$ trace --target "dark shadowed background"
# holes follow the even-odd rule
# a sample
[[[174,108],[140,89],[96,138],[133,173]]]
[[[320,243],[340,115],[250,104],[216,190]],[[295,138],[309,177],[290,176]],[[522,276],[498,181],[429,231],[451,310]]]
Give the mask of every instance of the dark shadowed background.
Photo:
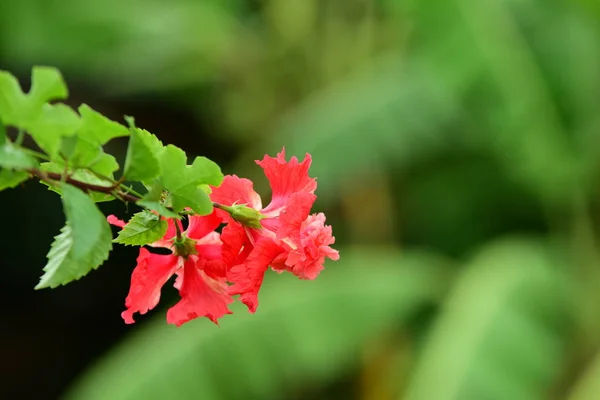
[[[165,287],[159,308],[126,326],[120,318],[137,249],[117,247],[103,266],[77,282],[52,290],[34,291],[50,244],[64,222],[59,197],[34,181],[0,194],[4,227],[0,242],[2,325],[0,332],[0,398],[73,399],[398,399],[423,400],[540,399],[600,400],[600,249],[598,245],[600,161],[600,4],[593,0],[301,0],[48,1],[24,0],[0,4],[0,68],[15,74],[27,89],[32,65],[52,65],[62,70],[70,90],[69,105],[87,104],[116,121],[132,114],[137,125],[186,150],[188,156],[204,155],[221,164],[224,172],[252,178],[264,200],[269,198],[268,184],[253,161],[285,147],[289,155],[313,154],[312,175],[318,178],[316,211],[327,213],[342,260],[328,263],[317,281],[300,281],[288,275],[267,277],[255,316],[239,307],[217,327],[201,319],[177,328],[165,324],[165,310],[176,301],[177,291]],[[105,149],[122,161],[128,142],[118,138]],[[131,211],[116,202],[100,204],[103,211],[125,217]]]

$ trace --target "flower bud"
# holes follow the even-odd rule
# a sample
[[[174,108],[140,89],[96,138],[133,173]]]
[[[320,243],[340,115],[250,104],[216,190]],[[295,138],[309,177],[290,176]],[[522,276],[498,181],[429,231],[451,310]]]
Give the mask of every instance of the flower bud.
[[[229,213],[234,220],[241,223],[243,225],[252,228],[258,229],[262,229],[262,225],[260,224],[260,220],[265,217],[259,211],[249,207],[245,205],[234,205],[232,206],[222,206],[221,208]]]

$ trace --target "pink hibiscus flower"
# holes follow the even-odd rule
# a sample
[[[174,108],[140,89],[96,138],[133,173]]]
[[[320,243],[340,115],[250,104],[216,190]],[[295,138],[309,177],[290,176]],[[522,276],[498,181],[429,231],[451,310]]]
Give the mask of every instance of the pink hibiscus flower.
[[[265,273],[270,265],[277,272],[289,271],[302,279],[315,279],[322,269],[326,258],[334,260],[340,259],[338,252],[329,246],[334,243],[331,227],[325,224],[325,216],[321,214],[309,214],[315,200],[316,180],[307,174],[312,160],[308,153],[302,163],[294,156],[288,163],[285,159],[285,148],[274,158],[265,155],[262,161],[256,161],[263,169],[272,189],[272,200],[264,209],[260,197],[253,189],[253,184],[250,180],[231,175],[226,176],[221,186],[212,189],[211,199],[219,205],[230,207],[236,205],[244,205],[259,212],[261,228],[238,222],[227,212],[221,210],[217,211],[226,224],[221,233],[223,260],[227,266],[228,280],[234,284],[229,287],[229,295],[239,294],[242,302],[249,308],[250,312],[255,312],[258,305],[258,295]]]
[[[177,240],[175,223],[182,223],[169,218],[167,231],[163,238],[149,246],[169,249],[173,253],[165,255],[154,254],[145,248],[141,248],[137,261],[137,265],[132,273],[130,290],[125,303],[127,309],[121,314],[127,324],[134,323],[133,315],[137,312],[143,314],[154,308],[159,302],[162,287],[175,273],[177,277],[174,285],[179,291],[181,300],[167,311],[167,322],[180,326],[184,323],[199,317],[206,317],[215,323],[225,314],[232,314],[227,305],[234,301],[227,292],[225,265],[222,260],[222,244],[218,233],[213,231],[220,225],[221,219],[214,212],[208,216],[190,216],[188,227],[181,235],[181,239]],[[108,222],[121,228],[125,226],[124,222],[112,215],[107,218]]]

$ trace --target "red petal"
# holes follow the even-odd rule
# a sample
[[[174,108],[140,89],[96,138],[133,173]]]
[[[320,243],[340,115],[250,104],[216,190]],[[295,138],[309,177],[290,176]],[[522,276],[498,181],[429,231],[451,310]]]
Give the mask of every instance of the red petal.
[[[258,294],[264,278],[264,274],[268,268],[269,264],[284,250],[270,239],[262,237],[256,243],[254,248],[248,257],[245,264],[235,266],[231,271],[231,279],[234,284],[229,287],[229,294],[240,294],[240,299],[248,308],[251,313],[255,312],[258,305]]]
[[[297,240],[300,238],[300,230],[303,222],[308,218],[311,209],[316,199],[314,194],[306,192],[298,192],[291,195],[284,210],[280,213],[279,220],[281,225],[276,234],[278,239],[282,239],[290,236]]]
[[[223,242],[222,249],[222,255],[224,263],[228,267],[243,263],[246,260],[239,258],[242,248],[253,247],[244,227],[238,222],[232,221],[224,227],[221,234],[221,241]]]
[[[137,261],[137,265],[132,274],[130,290],[126,299],[126,303],[127,310],[121,314],[126,323],[130,324],[134,323],[133,314],[137,312],[144,314],[156,306],[159,301],[162,287],[175,272],[178,265],[178,257],[171,255],[164,255],[152,254],[146,248],[141,248]]]
[[[323,213],[310,215],[302,225],[301,240],[296,249],[290,251],[285,262],[286,268],[301,279],[315,279],[323,269],[326,257],[335,260],[339,259],[339,252],[333,249],[329,246],[335,242],[332,232],[331,226],[325,225],[325,217]],[[281,268],[280,263],[276,267]]]
[[[193,319],[205,316],[215,323],[225,314],[232,314],[227,305],[234,301],[227,293],[227,287],[225,283],[210,278],[201,270],[197,264],[204,262],[200,259],[195,259],[192,257],[185,261],[184,268],[183,282],[180,289],[181,300],[167,312],[167,322],[179,326]]]
[[[112,225],[122,228],[127,224],[122,220],[118,218],[114,215],[109,215],[107,218],[107,222]]]
[[[222,184],[218,187],[211,187],[212,191],[210,196],[213,201],[225,205],[230,206],[234,204],[243,204],[260,211],[262,207],[262,203],[259,195],[254,191],[252,181],[244,178],[240,178],[235,175],[228,175],[225,176]]]
[[[186,231],[186,235],[190,238],[196,240],[200,239],[204,237],[218,228],[221,222],[221,218],[218,217],[215,209],[210,215],[202,216],[189,216],[189,223]]]
[[[306,154],[305,159],[299,164],[297,157],[292,157],[288,163],[285,159],[285,148],[274,158],[265,155],[262,161],[256,161],[263,169],[272,189],[272,199],[270,204],[264,209],[264,213],[272,212],[282,207],[293,193],[300,192],[306,192],[313,193],[317,186],[315,178],[309,178],[308,171],[312,161],[310,154]]]

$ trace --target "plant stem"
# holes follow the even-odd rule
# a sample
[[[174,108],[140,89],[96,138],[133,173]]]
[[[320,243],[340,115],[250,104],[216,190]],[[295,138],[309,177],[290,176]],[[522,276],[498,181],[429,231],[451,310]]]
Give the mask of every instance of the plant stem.
[[[182,236],[181,229],[179,225],[179,221],[177,219],[173,219],[174,224],[176,229],[177,240],[180,241],[181,241]]]
[[[32,168],[27,170],[27,172],[41,180],[50,183],[61,182],[65,182],[74,186],[86,192],[95,192],[113,195],[126,202],[132,202],[134,203],[140,200],[142,196],[131,190],[129,191],[136,194],[135,195],[127,193],[122,190],[129,190],[119,181],[113,182],[113,185],[107,186],[92,184],[75,179],[65,174],[51,172],[47,172]],[[213,202],[213,207],[226,210],[228,207],[216,202]],[[181,229],[178,223],[174,222],[178,233],[179,238],[181,234]]]
[[[50,159],[47,155],[37,151],[22,147],[20,149],[32,156],[46,161],[49,161]]]
[[[17,137],[15,141],[15,144],[18,146],[20,146],[22,143],[23,142],[25,133],[24,132],[22,129],[19,129],[18,132]]]
[[[114,195],[126,202],[136,202],[140,200],[140,197],[134,196],[117,189],[115,186],[104,186],[86,183],[58,173],[48,172],[44,172],[37,169],[29,169],[28,172],[33,175],[42,180],[51,183],[55,181],[63,181],[72,185],[86,192],[90,191]]]

